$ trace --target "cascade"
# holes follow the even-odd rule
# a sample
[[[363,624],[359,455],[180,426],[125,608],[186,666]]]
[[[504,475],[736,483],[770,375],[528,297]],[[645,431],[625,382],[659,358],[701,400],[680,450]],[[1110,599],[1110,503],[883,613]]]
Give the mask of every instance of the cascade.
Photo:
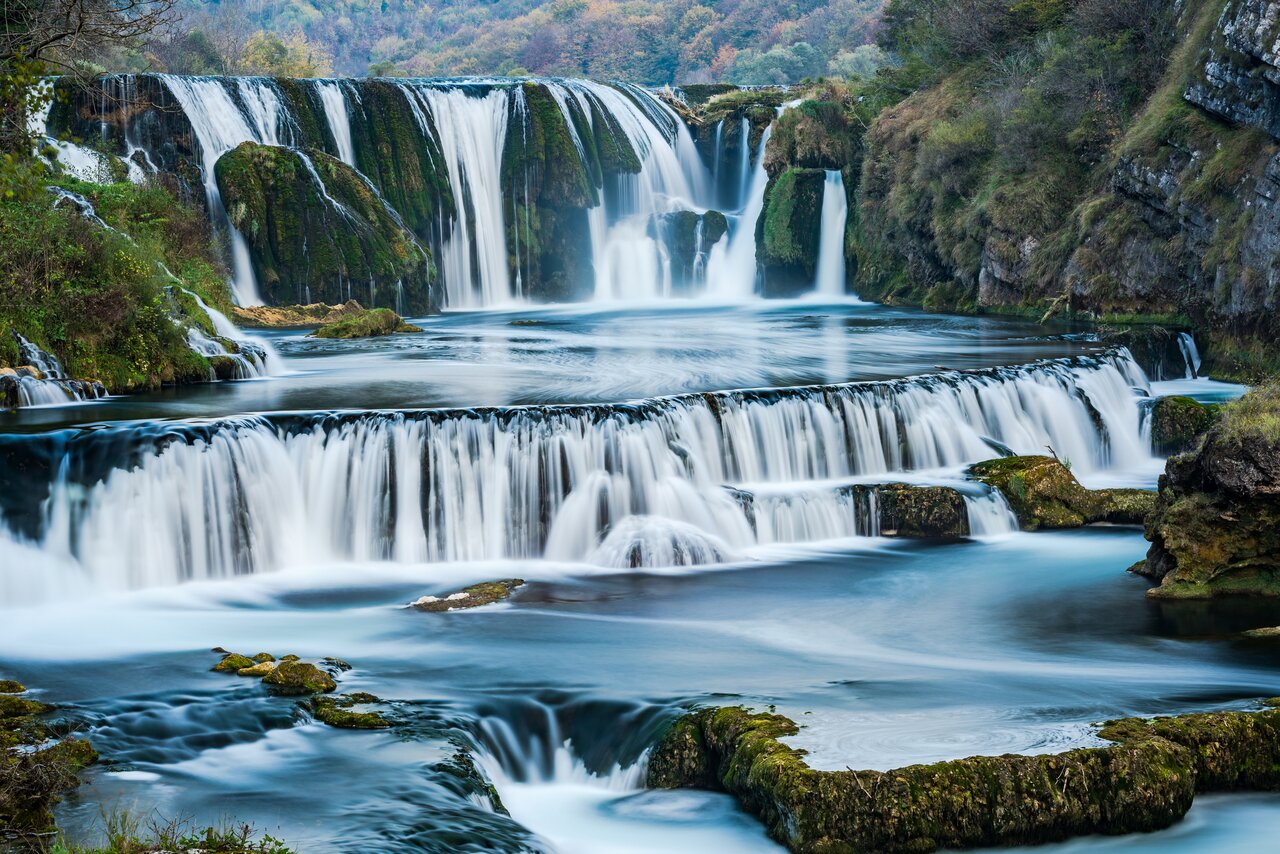
[[[1186,365],[1186,379],[1198,379],[1201,362],[1201,358],[1195,340],[1189,333],[1181,332],[1177,338],[1178,344]]]
[[[824,189],[820,225],[821,229],[814,292],[825,297],[842,297],[845,292],[846,268],[844,249],[845,230],[847,219],[847,203],[842,175],[839,170],[827,170]]]
[[[235,293],[240,305],[261,304],[247,245],[242,235],[231,224],[222,203],[215,173],[216,161],[226,152],[246,141],[276,145],[292,139],[286,113],[276,92],[267,81],[255,78],[233,78],[236,93],[244,106],[236,103],[227,80],[216,78],[197,78],[161,75],[161,79],[178,102],[191,125],[200,148],[201,170],[210,217],[227,230],[231,244]]]
[[[763,132],[749,186],[744,184],[744,207],[736,218],[736,225],[730,232],[727,252],[714,263],[708,263],[708,293],[718,298],[740,300],[749,298],[755,294],[758,276],[758,265],[756,253],[756,227],[764,206],[764,197],[768,182],[768,175],[764,167],[765,153],[773,129],[771,125]]]
[[[815,483],[883,476],[909,470],[951,470],[993,456],[997,447],[1034,455],[1050,445],[1084,474],[1108,469],[1114,459],[1145,459],[1138,406],[1130,385],[1142,376],[1126,350],[1109,355],[1050,361],[1022,367],[929,375],[904,380],[677,396],[624,404],[249,417],[92,431],[41,451],[30,438],[9,439],[9,452],[48,454],[49,478],[0,499],[8,523],[64,563],[73,564],[100,589],[125,589],[341,561],[439,562],[541,558],[563,562],[597,562],[620,568],[732,560],[756,545],[795,538],[874,534],[859,503],[831,498],[786,499],[787,493],[818,493]],[[752,524],[751,501],[765,508]],[[744,501],[742,491],[773,494]]]
[[[0,375],[0,407],[27,408],[64,405],[107,397],[105,389],[101,384],[69,378],[59,360],[53,355],[43,350],[12,328],[12,334],[18,346],[20,362],[40,373],[38,377],[21,374]]]
[[[355,155],[345,88],[342,82],[337,80],[315,80],[314,84],[317,95],[322,103],[326,119],[337,149],[337,156],[349,166],[356,168]]]

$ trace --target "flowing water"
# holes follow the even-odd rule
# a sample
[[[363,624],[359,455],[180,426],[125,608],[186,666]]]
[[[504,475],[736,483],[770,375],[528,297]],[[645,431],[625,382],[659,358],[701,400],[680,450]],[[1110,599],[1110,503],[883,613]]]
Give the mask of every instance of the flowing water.
[[[528,116],[523,88],[499,81],[394,81],[439,156],[459,208],[439,222],[433,244],[450,308],[470,308],[415,320],[423,332],[368,340],[322,340],[287,331],[248,336],[203,304],[218,338],[233,341],[247,380],[0,415],[0,674],[30,683],[74,720],[108,760],[58,810],[64,829],[91,838],[104,808],[251,822],[305,851],[751,852],[780,850],[727,795],[645,790],[646,755],[667,722],[693,703],[773,707],[802,724],[795,742],[816,768],[886,768],[978,754],[1057,751],[1096,743],[1092,724],[1115,716],[1240,707],[1280,692],[1280,668],[1271,648],[1235,641],[1239,630],[1280,623],[1277,605],[1243,601],[1154,603],[1127,568],[1147,550],[1138,527],[1106,526],[1056,533],[1020,533],[1003,497],[965,479],[968,464],[1007,453],[1057,453],[1087,486],[1154,486],[1164,462],[1152,455],[1146,414],[1152,397],[1175,393],[1222,401],[1242,390],[1201,377],[1193,339],[1181,340],[1185,378],[1152,383],[1132,355],[1081,330],[986,317],[946,317],[861,303],[849,290],[842,252],[848,204],[841,174],[827,173],[814,292],[792,301],[759,300],[755,236],[768,180],[762,144],[725,156],[702,157],[669,106],[640,89],[543,80],[575,134],[603,117],[635,148],[641,171],[603,188],[587,218],[595,268],[592,292],[581,303],[538,307],[524,302],[528,239],[509,254],[503,236],[527,198],[527,176],[503,186],[503,147],[522,137]],[[213,647],[350,660],[341,688],[380,695],[396,728],[378,733],[331,729],[254,681],[210,673]],[[211,167],[219,154],[245,140],[295,146],[297,126],[272,81],[162,78],[193,124],[212,214],[222,214]],[[1267,847],[1280,825],[1276,796],[1203,797],[1180,826],[1151,836],[1077,840],[1042,850],[1252,851]],[[945,544],[882,537],[876,512],[883,483],[947,485],[962,493],[972,536]],[[684,292],[658,222],[669,213],[728,209],[729,235],[708,248],[699,235],[691,290]],[[312,80],[334,156],[360,162],[350,118],[361,107],[358,84]],[[525,578],[511,601],[470,611],[423,613],[405,604],[482,580]],[[62,369],[33,350],[27,358],[50,378]],[[241,300],[253,301],[253,280],[237,268]],[[203,334],[190,345],[214,355],[219,342]],[[493,783],[504,812],[474,776]]]

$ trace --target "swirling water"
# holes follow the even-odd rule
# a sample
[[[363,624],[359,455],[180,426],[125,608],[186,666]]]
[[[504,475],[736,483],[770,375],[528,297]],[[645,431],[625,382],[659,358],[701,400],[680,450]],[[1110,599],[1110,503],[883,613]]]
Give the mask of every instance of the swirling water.
[[[893,480],[955,484],[964,464],[1004,446],[1028,453],[1052,443],[1087,482],[1152,481],[1156,470],[1143,443],[1140,404],[1150,387],[1129,359],[1063,329],[1058,336],[1003,320],[941,318],[868,306],[777,306],[525,311],[428,319],[425,333],[376,344],[268,336],[296,371],[286,376],[93,405],[92,411],[13,413],[0,448],[12,488],[0,499],[9,533],[0,543],[0,669],[62,703],[110,760],[59,809],[63,826],[89,835],[103,804],[213,821],[234,814],[311,851],[776,851],[757,824],[723,795],[641,789],[646,751],[665,721],[690,702],[771,705],[803,724],[796,741],[817,768],[882,768],[980,753],[1053,751],[1093,742],[1091,723],[1111,717],[1239,706],[1279,693],[1280,675],[1272,650],[1232,640],[1236,630],[1280,622],[1275,605],[1239,602],[1151,603],[1126,568],[1146,550],[1139,530],[1117,526],[1048,534],[1009,533],[1007,522],[959,544],[882,540],[861,518],[851,487]],[[348,659],[341,687],[387,697],[399,728],[377,733],[332,730],[254,683],[207,672],[214,647]],[[1179,827],[1150,837],[1072,841],[1069,850],[1257,850],[1280,826],[1280,802],[1254,797],[1203,799]],[[518,576],[530,582],[509,603],[473,611],[424,615],[402,605],[479,580]],[[461,746],[471,751],[511,812],[508,817],[445,768]],[[1000,518],[978,490],[970,518]],[[1176,388],[1219,393],[1207,380],[1178,380]],[[549,467],[548,434],[563,466]]]

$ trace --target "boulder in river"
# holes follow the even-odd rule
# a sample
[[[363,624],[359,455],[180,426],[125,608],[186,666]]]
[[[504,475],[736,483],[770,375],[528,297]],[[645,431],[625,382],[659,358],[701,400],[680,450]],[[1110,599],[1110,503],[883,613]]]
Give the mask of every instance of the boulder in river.
[[[763,821],[770,836],[796,852],[848,851],[925,852],[937,849],[1035,844],[1088,834],[1116,834],[1156,830],[1172,825],[1184,816],[1197,792],[1280,788],[1280,709],[1112,721],[1097,733],[1114,745],[1047,755],[981,756],[885,771],[817,771],[806,765],[805,752],[780,741],[799,732],[797,725],[786,717],[730,707],[704,709],[679,718],[653,750],[647,767],[650,788],[701,788],[728,792]]]
[[[1096,522],[1109,522],[1119,524],[1140,524],[1155,505],[1155,492],[1136,489],[1112,489],[1090,490],[1083,487],[1060,460],[1046,456],[1011,456],[978,463],[969,469],[970,476],[999,490],[1004,494],[1024,530],[1073,528]]]
[[[924,486],[896,483],[876,486],[874,492],[876,500],[875,505],[879,518],[879,531],[882,536],[929,539],[958,539],[970,535],[967,509],[963,496],[954,489],[948,487]]]
[[[278,694],[293,695],[301,695],[327,693],[333,692],[337,686],[332,676],[310,663],[298,661],[282,661],[263,677],[263,682]]]
[[[1160,482],[1159,499],[1145,526],[1151,545],[1146,559],[1131,570],[1161,583],[1147,593],[1154,598],[1205,598],[1217,595],[1280,596],[1280,385],[1254,389],[1242,399],[1224,407],[1219,420],[1195,451],[1169,459]]]
[[[1212,426],[1219,414],[1220,406],[1216,404],[1204,404],[1186,396],[1170,396],[1157,399],[1153,402],[1150,415],[1152,447],[1158,454],[1173,455],[1191,450],[1202,435]]]
[[[424,596],[412,602],[410,606],[420,611],[439,612],[473,608],[495,603],[509,598],[516,589],[525,584],[524,579],[507,579],[468,586],[457,592],[443,596]]]
[[[421,328],[405,322],[398,314],[387,308],[367,309],[358,314],[351,314],[317,329],[312,335],[317,338],[340,339],[379,337],[396,333],[421,332]]]

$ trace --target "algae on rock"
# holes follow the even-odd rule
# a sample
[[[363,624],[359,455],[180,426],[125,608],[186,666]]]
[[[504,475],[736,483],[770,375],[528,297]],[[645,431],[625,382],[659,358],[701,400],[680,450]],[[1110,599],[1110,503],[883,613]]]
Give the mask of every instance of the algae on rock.
[[[1081,485],[1061,461],[1049,456],[1012,456],[979,463],[969,468],[969,476],[999,490],[1006,498],[1024,530],[1071,528],[1097,522],[1124,524],[1141,524],[1155,505],[1156,494],[1147,490],[1133,489],[1112,489],[1088,490]]]

